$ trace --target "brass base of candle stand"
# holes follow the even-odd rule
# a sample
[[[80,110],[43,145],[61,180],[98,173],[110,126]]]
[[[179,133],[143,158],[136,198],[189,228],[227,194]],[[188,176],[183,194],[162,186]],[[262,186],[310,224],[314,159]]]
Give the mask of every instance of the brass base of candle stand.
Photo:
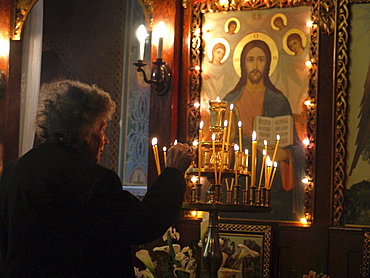
[[[235,204],[213,203],[183,203],[182,205],[182,209],[184,210],[188,210],[207,211],[216,210],[220,212],[239,212],[260,213],[270,213],[272,210],[270,206],[259,206],[251,205]]]
[[[197,173],[200,172],[201,176],[204,177],[210,178],[214,178],[215,174],[214,169],[211,169],[201,168],[199,172],[198,169],[199,168],[191,168],[187,170],[187,174],[193,175],[197,175]],[[233,169],[223,169],[221,173],[221,179],[228,178],[233,178],[235,175],[235,170]],[[244,170],[238,170],[237,172],[238,176],[248,176],[250,175],[250,171]],[[217,171],[217,174],[219,174],[219,168]]]

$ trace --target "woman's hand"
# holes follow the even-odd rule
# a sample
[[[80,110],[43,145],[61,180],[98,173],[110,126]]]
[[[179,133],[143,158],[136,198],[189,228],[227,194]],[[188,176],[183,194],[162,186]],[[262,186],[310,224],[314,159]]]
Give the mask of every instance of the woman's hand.
[[[187,144],[183,144],[179,143],[177,144],[168,149],[166,163],[166,167],[171,167],[176,168],[182,172],[183,174],[188,169],[192,161],[194,161],[196,157],[196,153],[194,149]]]

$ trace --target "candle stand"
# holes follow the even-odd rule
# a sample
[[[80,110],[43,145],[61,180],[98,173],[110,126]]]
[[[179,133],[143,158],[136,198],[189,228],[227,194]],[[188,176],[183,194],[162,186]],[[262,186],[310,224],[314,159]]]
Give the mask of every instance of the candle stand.
[[[183,210],[209,211],[209,220],[207,242],[202,256],[203,265],[206,271],[206,277],[211,278],[218,277],[218,271],[222,263],[222,254],[219,239],[219,216],[220,212],[237,212],[260,213],[267,213],[272,212],[266,194],[264,199],[259,198],[259,201],[255,203],[250,203],[249,195],[254,194],[254,190],[244,188],[242,197],[236,192],[240,192],[240,185],[234,186],[238,191],[227,192],[227,196],[226,203],[221,203],[221,197],[223,193],[220,184],[214,184],[214,171],[210,170],[201,169],[200,173],[211,182],[208,191],[208,202],[201,202],[201,192],[199,183],[194,189],[191,202],[183,203]],[[221,175],[221,180],[228,178],[235,177],[235,170],[224,170]],[[191,175],[199,171],[196,167],[188,170],[187,174]],[[250,172],[242,171],[237,176],[248,176]]]
[[[218,277],[218,271],[222,263],[222,254],[219,239],[219,216],[220,212],[230,212],[267,213],[271,212],[270,201],[270,192],[273,176],[266,168],[258,184],[256,171],[257,163],[257,139],[252,135],[252,150],[250,158],[248,150],[242,151],[242,139],[241,122],[238,123],[239,127],[239,145],[230,142],[231,126],[233,122],[232,114],[233,104],[230,105],[228,121],[225,118],[227,101],[218,99],[209,101],[210,119],[210,129],[212,136],[212,142],[202,142],[202,132],[203,122],[200,122],[198,149],[198,164],[188,169],[187,174],[192,181],[191,176],[197,176],[198,183],[193,185],[190,202],[184,203],[182,208],[186,210],[209,211],[209,221],[207,242],[203,252],[203,265],[209,278],[213,278]],[[201,183],[201,177],[206,177],[210,184],[206,192],[206,197],[204,198],[203,186]],[[245,179],[245,184],[242,189],[240,180]],[[267,156],[267,153],[263,160],[264,164]],[[251,170],[249,171],[249,165],[251,165]],[[263,169],[266,165],[262,164]]]

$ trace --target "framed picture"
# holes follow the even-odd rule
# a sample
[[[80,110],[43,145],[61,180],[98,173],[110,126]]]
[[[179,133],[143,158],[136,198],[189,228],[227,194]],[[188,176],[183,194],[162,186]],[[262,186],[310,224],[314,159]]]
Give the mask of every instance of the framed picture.
[[[338,226],[349,225],[370,226],[370,206],[368,201],[370,197],[370,113],[370,53],[361,50],[370,45],[370,19],[368,15],[370,11],[370,1],[364,1],[340,1],[339,15],[341,19],[338,26],[337,53],[337,60],[336,113],[335,118],[336,122],[335,141],[336,151],[334,177],[334,224]]]
[[[209,102],[218,98],[226,101],[234,107],[234,118],[230,125],[236,126],[239,122],[243,123],[242,139],[243,151],[251,149],[253,121],[257,116],[277,117],[289,115],[293,116],[293,143],[282,146],[292,158],[292,162],[288,168],[283,159],[278,161],[277,171],[271,191],[271,206],[273,210],[269,220],[297,221],[304,217],[310,219],[312,215],[312,194],[314,175],[313,167],[315,138],[316,64],[317,33],[315,24],[308,24],[316,21],[317,8],[314,1],[296,1],[293,7],[284,1],[230,1],[222,6],[219,1],[194,1],[191,30],[191,72],[190,85],[192,102],[197,103],[199,108],[191,108],[190,129],[191,140],[197,139],[200,120],[204,122],[202,141],[211,141]],[[266,57],[263,69],[250,69],[246,58]],[[259,49],[264,55],[250,55],[252,49]],[[231,135],[231,142],[237,142],[237,133]],[[255,84],[264,83],[257,91]],[[262,149],[258,154],[262,162]],[[270,145],[275,145],[275,142],[266,142]],[[301,182],[305,177],[308,183]],[[273,100],[277,95],[280,100]]]
[[[226,223],[220,223],[220,237],[222,244],[221,248],[224,254],[225,262],[223,266],[225,274],[225,278],[227,273],[232,273],[232,271],[227,269],[233,269],[236,278],[266,278],[270,277],[271,238],[271,227],[269,226]],[[242,259],[238,260],[240,253],[245,255]]]

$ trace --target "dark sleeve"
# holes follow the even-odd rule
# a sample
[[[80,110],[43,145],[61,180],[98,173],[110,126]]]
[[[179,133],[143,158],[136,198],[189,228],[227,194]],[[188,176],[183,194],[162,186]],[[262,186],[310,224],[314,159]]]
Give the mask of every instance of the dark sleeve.
[[[109,170],[102,174],[96,182],[89,199],[89,212],[92,219],[94,232],[101,233],[102,237],[106,236],[111,238],[115,236],[118,243],[124,241],[125,244],[139,244],[152,241],[163,235],[165,231],[169,228],[178,217],[181,207],[186,186],[184,178],[180,171],[174,168],[165,168],[161,175],[157,178],[144,197],[142,201],[127,191],[122,190],[122,185],[119,178],[114,172]]]

